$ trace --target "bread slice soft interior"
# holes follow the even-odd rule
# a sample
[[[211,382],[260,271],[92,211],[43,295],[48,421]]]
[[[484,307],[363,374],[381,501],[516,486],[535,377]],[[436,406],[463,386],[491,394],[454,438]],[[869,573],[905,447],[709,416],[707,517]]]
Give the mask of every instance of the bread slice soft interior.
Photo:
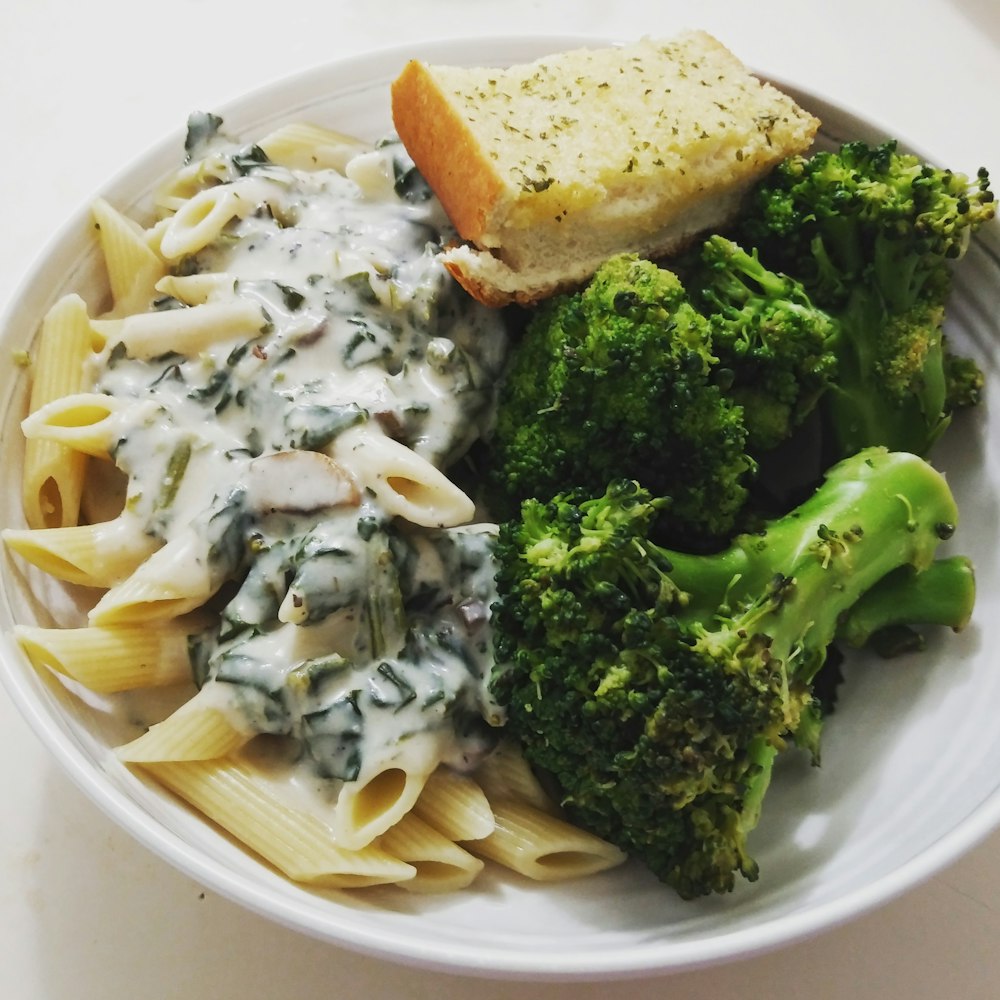
[[[756,78],[725,46],[704,31],[693,31],[667,41],[647,39],[621,47],[583,48],[507,68],[440,66],[412,60],[392,84],[392,111],[396,131],[465,242],[445,255],[450,271],[479,299],[495,306],[514,301],[527,303],[584,282],[609,255],[627,251],[658,258],[672,253],[703,231],[721,226],[734,214],[746,189],[784,157],[809,148],[820,122],[775,87]]]

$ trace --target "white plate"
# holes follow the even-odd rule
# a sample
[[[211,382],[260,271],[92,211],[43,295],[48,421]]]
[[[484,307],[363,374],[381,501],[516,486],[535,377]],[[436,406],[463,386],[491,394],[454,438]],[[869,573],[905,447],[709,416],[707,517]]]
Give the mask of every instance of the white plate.
[[[493,873],[462,894],[427,899],[389,888],[350,893],[307,891],[278,877],[203,821],[108,758],[117,724],[97,699],[82,700],[58,683],[39,677],[7,637],[0,646],[3,682],[29,723],[81,788],[105,811],[149,848],[211,889],[292,928],[370,954],[440,969],[506,977],[594,979],[694,967],[772,948],[828,928],[889,899],[937,871],[1000,823],[1000,651],[985,637],[1000,585],[1000,560],[992,540],[998,517],[1000,406],[964,418],[950,432],[938,457],[958,495],[964,519],[952,546],[976,557],[980,595],[974,623],[961,636],[935,636],[926,654],[903,661],[852,663],[839,710],[827,727],[822,769],[814,770],[797,754],[782,760],[751,845],[762,869],[759,883],[741,885],[731,896],[684,903],[637,868],[631,867],[564,886],[541,886]],[[494,64],[530,59],[573,44],[576,40],[535,38],[450,42],[361,56],[298,76],[221,108],[228,132],[253,137],[286,120],[306,119],[374,139],[389,129],[388,84],[410,56],[442,62]],[[7,310],[0,332],[2,354],[28,346],[44,310],[64,291],[97,292],[104,280],[92,248],[88,215],[82,210],[53,241]],[[999,330],[1000,238],[994,225],[973,246],[959,273],[950,326],[955,343],[981,360],[992,396],[1000,386],[1000,370],[994,348]],[[24,389],[13,365],[0,365],[0,464],[8,471],[0,495],[0,524],[20,525],[18,420],[24,407]],[[141,213],[150,190],[180,161],[183,134],[178,131],[123,172],[100,192],[119,208]],[[0,627],[45,620],[54,585],[4,555],[0,600]],[[805,92],[785,87],[823,120],[825,133],[835,138],[884,138],[874,127]]]

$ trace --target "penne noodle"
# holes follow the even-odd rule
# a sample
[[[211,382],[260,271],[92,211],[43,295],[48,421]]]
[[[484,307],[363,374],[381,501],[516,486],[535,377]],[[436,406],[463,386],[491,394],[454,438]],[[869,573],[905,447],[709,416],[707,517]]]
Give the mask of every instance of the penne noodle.
[[[159,240],[159,251],[167,260],[174,261],[201,250],[218,237],[231,221],[245,217],[255,211],[266,199],[268,188],[263,182],[253,179],[245,179],[231,184],[218,185],[204,189],[185,201],[166,225]]]
[[[412,865],[416,872],[413,878],[401,883],[401,887],[414,893],[439,893],[459,890],[468,887],[484,866],[482,860],[469,853],[411,812],[403,817],[378,840],[378,845],[395,857]]]
[[[333,442],[333,457],[356,477],[360,485],[370,490],[389,513],[423,527],[448,527],[466,523],[474,516],[475,506],[472,500],[442,472],[406,446],[384,435],[362,426],[344,431]]]
[[[92,325],[105,344],[121,343],[130,356],[136,358],[153,358],[171,351],[187,354],[196,354],[213,343],[239,336],[249,339],[257,336],[266,326],[266,320],[259,305],[243,298],[225,302],[207,303],[184,308],[134,314],[122,319],[95,320]]]
[[[167,275],[157,282],[155,291],[174,298],[188,305],[203,305],[217,295],[234,292],[237,280],[233,275],[222,273],[200,273],[191,275]]]
[[[79,522],[88,456],[83,451],[67,447],[55,441],[38,438],[25,442],[25,471],[22,481],[23,508],[28,526],[37,529],[72,527]]]
[[[217,115],[196,115],[189,123],[186,163],[153,196],[156,223],[146,229],[99,197],[92,205],[93,226],[105,260],[111,308],[96,320],[78,295],[59,300],[42,322],[29,412],[22,422],[26,451],[24,506],[30,527],[1,533],[10,551],[63,582],[105,590],[89,611],[87,628],[14,627],[13,637],[38,673],[104,695],[177,685],[134,704],[142,718],[162,719],[115,750],[117,761],[178,797],[291,880],[327,889],[399,884],[414,894],[463,890],[492,858],[540,878],[564,877],[613,863],[608,846],[561,823],[519,754],[503,747],[473,776],[443,763],[481,758],[484,735],[467,713],[493,711],[482,684],[492,665],[488,612],[495,594],[490,528],[471,524],[476,505],[440,468],[487,428],[493,381],[501,372],[505,333],[490,312],[448,297],[449,279],[438,257],[439,213],[393,143],[370,144],[312,124],[283,125],[253,145],[226,138]],[[194,690],[198,691],[166,717],[152,706]]]
[[[86,365],[99,345],[83,301],[78,295],[67,295],[58,301],[45,315],[35,349],[32,385],[29,402],[29,413],[35,412],[56,400],[82,390],[86,381]],[[83,454],[56,442],[33,439],[26,442],[22,483],[23,508],[28,525],[33,528],[59,528],[77,525],[87,461]]]
[[[160,251],[160,242],[165,231],[169,223],[169,218],[162,218],[145,231],[145,237],[147,244],[153,253],[162,258]],[[180,201],[172,210],[174,211],[179,207]],[[161,208],[158,202],[157,208]]]
[[[359,154],[370,151],[371,145],[355,138],[329,129],[307,123],[290,123],[275,130],[261,140],[257,144],[271,162],[288,168],[313,170],[330,168],[343,174],[349,161]]]
[[[94,692],[106,693],[169,685],[192,679],[188,652],[188,629],[176,622],[160,628],[150,628],[146,625],[57,629],[17,626],[12,634],[37,669],[49,669],[73,679]]]
[[[149,247],[145,232],[138,224],[122,215],[105,200],[99,197],[92,205],[91,209],[105,261],[113,300],[113,314],[117,315],[147,309],[154,292],[154,285],[166,272],[165,262]]]
[[[211,571],[206,540],[189,528],[152,553],[130,576],[108,590],[89,614],[91,625],[134,624],[141,622],[162,621],[188,613],[203,605],[215,592],[222,581]]]
[[[329,888],[354,888],[407,881],[416,875],[415,867],[397,859],[376,844],[354,852],[338,845],[329,827],[312,813],[290,808],[273,795],[251,766],[238,760],[223,758],[217,760],[147,763],[138,767],[209,818],[294,881]]]
[[[369,777],[350,782],[345,782],[338,798],[332,825],[337,842],[346,847],[356,849],[366,846],[396,823],[414,807],[427,781],[430,772],[391,763]]]
[[[226,180],[227,168],[221,156],[210,156],[202,160],[188,163],[172,173],[154,192],[154,205],[161,222],[169,222],[169,217],[199,193],[204,190]],[[158,222],[153,231],[159,230],[162,226]],[[152,241],[158,247],[158,237]]]
[[[475,778],[490,801],[498,799],[514,799],[525,803],[544,812],[560,815],[559,808],[541,784],[517,745],[512,740],[504,739],[481,763],[476,769]]]
[[[478,840],[491,834],[495,827],[495,820],[488,800],[482,789],[476,781],[445,766],[439,766],[428,779],[412,811],[448,839],[457,841]]]
[[[146,411],[151,417],[157,410],[152,402],[132,403],[106,394],[80,392],[56,399],[38,409],[22,421],[22,429],[28,441],[43,440],[60,444],[64,449],[107,460],[122,434],[122,419]]]
[[[466,845],[473,854],[486,858],[536,881],[558,881],[596,873],[621,864],[626,858],[625,854],[611,844],[560,819],[526,804],[510,800],[499,800],[492,803],[496,824],[494,832],[484,839],[470,842]]]
[[[225,756],[242,747],[252,738],[253,734],[234,725],[226,713],[214,705],[204,689],[177,709],[163,721],[152,726],[142,735],[117,749],[116,754],[120,760],[131,763],[140,763],[183,760],[206,760]]]
[[[353,156],[345,165],[344,174],[355,183],[364,197],[373,200],[378,200],[387,197],[393,189],[396,180],[394,171],[387,165],[383,157],[373,150]]]
[[[89,587],[114,587],[124,580],[155,552],[161,543],[145,533],[130,519],[122,517],[110,521],[89,525],[35,530],[9,529],[2,532],[2,538],[7,547],[50,575],[69,583]]]

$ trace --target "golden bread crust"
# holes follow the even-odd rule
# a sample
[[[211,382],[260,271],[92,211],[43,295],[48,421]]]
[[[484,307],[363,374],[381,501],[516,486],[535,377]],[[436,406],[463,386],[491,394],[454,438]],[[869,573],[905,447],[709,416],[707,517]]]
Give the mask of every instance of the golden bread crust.
[[[491,210],[503,190],[503,183],[457,111],[443,92],[427,65],[412,59],[393,83],[391,89],[391,106],[395,128],[406,149],[441,202],[453,224],[463,239],[477,241],[486,228]]]

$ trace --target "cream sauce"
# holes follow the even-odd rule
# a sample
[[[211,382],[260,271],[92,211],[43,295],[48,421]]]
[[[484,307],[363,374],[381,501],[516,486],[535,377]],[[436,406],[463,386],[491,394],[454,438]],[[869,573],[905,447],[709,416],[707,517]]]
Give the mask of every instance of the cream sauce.
[[[486,691],[493,656],[488,613],[493,597],[492,526],[422,529],[388,516],[372,493],[324,456],[341,431],[362,424],[393,437],[438,468],[445,468],[488,428],[506,343],[501,317],[475,304],[452,282],[440,262],[441,247],[454,236],[442,211],[395,142],[355,156],[344,172],[291,170],[267,163],[255,148],[230,143],[203,118],[191,120],[187,173],[232,187],[243,206],[216,240],[176,263],[178,275],[211,275],[209,302],[250,301],[261,308],[263,327],[204,343],[196,353],[130,357],[121,343],[109,341],[93,372],[94,389],[128,402],[112,458],[129,479],[124,517],[163,543],[186,539],[174,571],[179,579],[208,573],[222,609],[219,624],[191,639],[193,670],[202,691],[249,731],[289,738],[318,779],[359,780],[405,753],[407,741],[432,735],[442,760],[469,767],[490,747],[501,713]],[[150,305],[155,310],[196,308],[166,296]],[[297,453],[319,459],[274,460]]]

